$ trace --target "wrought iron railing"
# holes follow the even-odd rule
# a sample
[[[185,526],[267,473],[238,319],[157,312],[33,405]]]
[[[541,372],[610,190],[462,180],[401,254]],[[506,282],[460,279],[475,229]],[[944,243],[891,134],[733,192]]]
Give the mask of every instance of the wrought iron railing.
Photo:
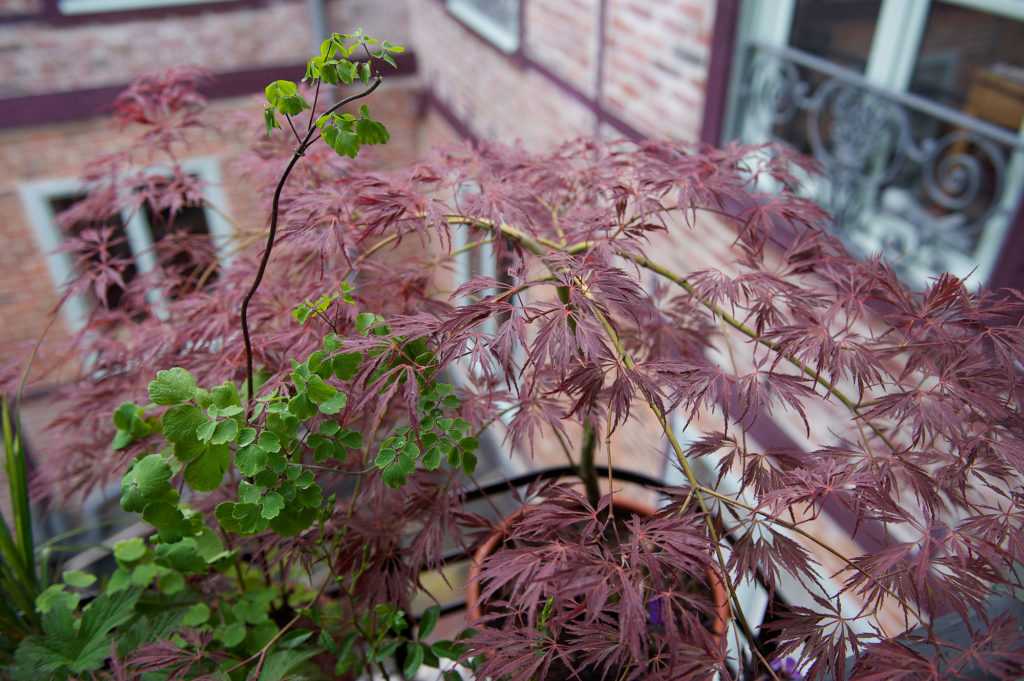
[[[737,106],[736,131],[747,142],[785,142],[817,160],[822,174],[808,177],[805,190],[834,215],[834,229],[855,255],[866,256],[879,251],[913,285],[923,284],[928,277],[945,270],[983,280],[989,277],[1024,184],[1024,140],[1017,134],[919,96],[880,88],[855,72],[800,50],[754,43],[747,48]]]

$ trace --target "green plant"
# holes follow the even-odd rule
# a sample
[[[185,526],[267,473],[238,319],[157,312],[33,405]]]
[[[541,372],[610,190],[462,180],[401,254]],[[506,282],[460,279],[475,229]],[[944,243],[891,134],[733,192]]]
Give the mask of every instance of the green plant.
[[[388,47],[355,34],[331,37],[310,65],[312,104],[298,83],[271,84],[261,135],[248,164],[272,210],[264,249],[247,248],[206,287],[165,253],[159,272],[167,303],[154,315],[142,280],[124,283],[102,220],[123,209],[118,196],[161,206],[180,205],[190,176],[178,165],[173,188],[98,185],[95,201],[71,215],[100,225],[71,241],[93,290],[126,289],[124,308],[99,310],[90,332],[120,325],[115,340],[87,332],[75,338],[90,370],[63,392],[70,486],[87,487],[124,470],[122,504],[152,524],[155,534],[116,546],[117,570],[94,601],[88,578],[73,575],[35,600],[45,626],[17,648],[25,675],[42,666],[58,677],[231,678],[389,674],[459,655],[485,678],[520,681],[573,677],[659,680],[844,675],[853,654],[860,678],[968,677],[975,665],[1020,678],[1020,626],[1004,611],[975,626],[970,616],[1001,583],[1018,584],[1024,522],[1021,293],[973,293],[962,280],[944,275],[925,291],[909,292],[881,260],[853,260],[825,230],[827,216],[797,194],[792,154],[759,148],[693,149],[670,141],[629,145],[581,140],[538,154],[496,145],[449,152],[414,168],[383,172],[347,158],[388,135],[366,110],[345,115],[339,107],[372,94],[381,78],[349,58],[356,51],[387,62]],[[536,440],[576,453],[588,493],[547,493],[480,570],[487,613],[474,635],[443,643],[424,641],[434,609],[412,626],[414,599],[469,529],[488,525],[463,506],[480,434],[501,422],[510,447],[531,451]],[[669,505],[655,516],[615,522],[596,479],[598,451],[619,463],[637,450],[619,428],[624,424],[660,430],[686,483],[668,489]],[[149,128],[142,139],[177,144],[171,113],[196,126],[199,101],[188,74],[177,72],[132,89],[116,110]],[[812,591],[813,603],[790,607],[763,628],[772,646],[757,641],[736,587],[749,578],[768,588],[797,581]],[[687,226],[735,233],[734,257],[718,269],[679,273],[654,255],[692,243]],[[811,525],[827,503],[842,505],[884,545],[858,556],[832,546]],[[750,645],[744,670],[729,666],[724,642],[707,628],[709,568],[721,576],[738,634]],[[435,285],[455,257],[490,244],[507,277],[474,277],[452,292]],[[759,443],[755,422],[784,411],[804,428],[809,450]],[[366,89],[318,113],[319,83],[361,81]],[[959,640],[929,625],[949,609],[970,632]],[[673,422],[698,421],[711,432],[687,447]],[[726,486],[700,476],[694,459],[713,455]],[[458,390],[441,381],[441,371],[463,370]],[[881,629],[895,619],[907,624],[904,636]],[[150,368],[165,367],[143,392]],[[456,230],[470,238],[451,249]],[[766,176],[781,190],[763,193]],[[113,423],[90,420],[114,411]]]
[[[29,496],[26,455],[18,432],[15,427],[7,400],[0,401],[4,455],[4,470],[10,497],[12,525],[0,513],[0,590],[5,595],[0,601],[0,664],[8,661],[21,640],[39,631],[41,623],[35,608],[35,601],[45,581],[45,564],[39,561],[34,545],[33,528]]]
[[[320,347],[300,361],[293,360],[289,382],[256,395],[262,383],[254,373],[246,312],[266,269],[274,242],[280,193],[297,160],[320,138],[339,155],[355,157],[362,145],[387,143],[388,132],[362,105],[358,117],[337,110],[346,103],[369,95],[382,81],[371,69],[376,59],[394,65],[391,55],[404,48],[360,33],[331,35],[310,62],[305,76],[317,90],[311,105],[292,81],[277,81],[267,86],[265,119],[268,136],[284,118],[299,144],[275,191],[268,246],[241,313],[249,370],[241,389],[232,381],[204,387],[183,367],[159,371],[148,386],[149,404],[122,403],[114,412],[112,450],[121,451],[143,441],[146,446],[122,477],[120,504],[152,526],[154,535],[123,540],[112,550],[118,567],[95,596],[92,574],[65,572],[63,582],[40,591],[32,553],[23,454],[4,414],[5,441],[17,514],[16,541],[3,525],[5,590],[23,597],[12,617],[11,645],[17,644],[14,677],[32,679],[40,671],[59,679],[99,671],[143,645],[168,640],[171,646],[132,657],[137,669],[152,677],[157,668],[220,678],[280,679],[325,652],[336,655],[335,674],[356,674],[400,660],[402,673],[410,679],[423,664],[438,666],[440,658],[459,658],[464,648],[455,642],[426,643],[438,620],[439,607],[428,608],[413,627],[399,607],[386,603],[345,613],[337,604],[338,591],[351,593],[365,568],[357,564],[349,573],[334,572],[334,555],[344,534],[328,524],[336,505],[334,493],[326,498],[315,471],[331,461],[344,463],[352,450],[367,454],[362,431],[343,426],[340,416],[349,401],[343,385],[357,378],[381,392],[417,395],[410,405],[411,424],[394,426],[382,440],[372,464],[387,487],[401,488],[417,468],[433,472],[446,463],[468,474],[475,468],[477,444],[450,385],[436,381],[436,363],[425,339],[395,336],[379,314],[352,311],[354,329],[367,341],[352,350],[335,333],[324,336]],[[273,576],[266,556],[260,565],[231,545],[235,539],[268,533],[280,539],[295,536],[315,526],[316,539],[304,555],[305,570],[294,565]],[[349,84],[356,80],[371,86],[362,93],[343,99],[309,122],[300,138],[292,117],[315,108],[322,84]],[[343,280],[338,293],[296,306],[291,315],[301,325],[339,300],[354,307],[350,282]],[[360,49],[367,61],[349,59]],[[216,582],[216,592],[202,590]],[[283,547],[276,558],[287,560]]]

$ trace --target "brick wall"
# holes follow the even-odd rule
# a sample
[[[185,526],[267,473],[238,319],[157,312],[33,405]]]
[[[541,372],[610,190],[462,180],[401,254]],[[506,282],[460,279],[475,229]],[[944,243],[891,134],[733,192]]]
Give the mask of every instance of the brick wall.
[[[300,2],[280,2],[261,7],[186,16],[64,26],[42,23],[13,24],[0,29],[0,97],[55,92],[123,83],[140,74],[183,63],[197,64],[215,72],[301,62],[307,57],[313,41],[304,3]]]
[[[99,153],[125,148],[137,130],[119,130],[106,118],[73,123],[0,132],[0,167],[7,169],[0,179],[0,263],[0,360],[6,360],[24,344],[37,338],[47,323],[48,313],[58,301],[58,294],[17,189],[20,184],[31,181],[79,177],[87,163]],[[223,207],[242,231],[259,230],[266,220],[265,210],[250,186],[233,172],[234,161],[249,141],[239,134],[210,133],[196,136],[188,151],[189,157],[209,156],[218,159],[228,206]],[[376,160],[383,165],[406,163],[416,157],[419,147],[419,130],[417,125],[418,91],[414,79],[396,78],[388,80],[372,104],[375,116],[387,122],[393,142],[375,154]],[[220,100],[210,104],[209,114],[226,116],[242,111],[252,120],[260,120],[262,106],[257,96],[238,99]],[[61,319],[50,333],[46,349],[55,351],[67,342],[68,330]]]
[[[58,92],[125,83],[140,74],[178,64],[196,64],[216,73],[305,62],[317,43],[305,0],[277,0],[237,9],[133,18],[105,21],[100,14],[82,23],[55,24],[42,20],[0,25],[0,97]],[[362,26],[369,34],[376,32],[395,42],[409,41],[408,14],[404,0],[381,2],[374,0],[331,0],[327,5],[328,29],[343,32]],[[0,0],[18,8],[16,14],[40,10],[28,0]]]
[[[572,137],[592,129],[595,120],[591,111],[583,104],[567,97],[556,85],[533,70],[521,68],[506,54],[496,49],[451,17],[440,2],[424,1],[411,3],[412,44],[418,46],[417,57],[423,82],[480,138],[499,139],[510,143],[520,139],[530,146],[535,147]]]
[[[645,134],[672,137],[690,141],[700,138],[705,88],[716,0],[665,0],[658,2],[643,0],[609,0],[608,9],[605,63],[604,106]]]
[[[443,103],[479,137],[513,141],[520,138],[531,148],[572,137],[609,131],[621,137],[626,131],[619,120],[643,136],[665,136],[695,142],[700,136],[716,0],[670,0],[655,3],[648,0],[524,0],[524,42],[518,54],[504,54],[445,8],[445,3],[437,0],[410,3],[410,21],[425,83]]]

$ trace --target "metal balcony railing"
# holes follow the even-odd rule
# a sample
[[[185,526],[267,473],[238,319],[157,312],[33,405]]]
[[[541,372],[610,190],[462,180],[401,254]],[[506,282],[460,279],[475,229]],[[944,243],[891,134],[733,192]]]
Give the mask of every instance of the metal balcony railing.
[[[938,272],[950,271],[962,277],[972,272],[975,282],[986,281],[1017,209],[1024,177],[1024,137],[916,95],[887,90],[865,79],[862,75],[800,50],[755,43],[747,47],[737,104],[737,131],[745,142],[782,142],[816,159],[821,174],[807,177],[805,191],[833,215],[835,231],[855,255],[864,257],[880,251],[892,266],[912,285],[921,285]]]

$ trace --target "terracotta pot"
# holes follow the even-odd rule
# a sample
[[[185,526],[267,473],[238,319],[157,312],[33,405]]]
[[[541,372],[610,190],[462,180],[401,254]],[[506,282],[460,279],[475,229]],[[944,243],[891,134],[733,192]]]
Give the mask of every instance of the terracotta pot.
[[[523,515],[531,510],[534,506],[526,505],[506,517],[474,554],[470,568],[467,590],[467,610],[471,621],[479,620],[482,615],[482,609],[480,599],[480,574],[484,560],[496,551],[508,534],[510,529]],[[711,632],[717,639],[724,640],[730,615],[728,593],[718,569],[709,564],[706,573],[707,584],[710,589],[714,608],[714,620],[710,625]],[[616,510],[640,516],[653,516],[656,512],[653,507],[616,495],[613,500],[613,505]]]

